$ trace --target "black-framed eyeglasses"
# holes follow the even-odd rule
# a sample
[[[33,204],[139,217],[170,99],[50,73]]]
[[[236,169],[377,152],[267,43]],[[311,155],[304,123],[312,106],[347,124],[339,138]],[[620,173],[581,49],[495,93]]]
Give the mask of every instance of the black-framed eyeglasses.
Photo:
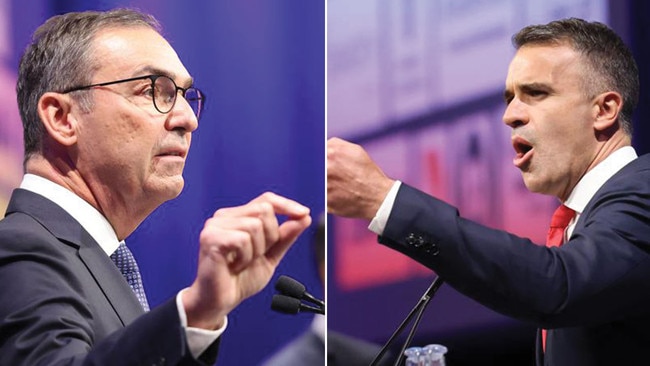
[[[198,121],[205,102],[205,95],[198,89],[194,87],[185,88],[179,87],[175,84],[174,80],[167,76],[163,75],[146,75],[144,76],[136,77],[114,81],[69,88],[61,92],[63,94],[81,90],[89,89],[95,87],[105,86],[139,80],[150,79],[151,83],[151,89],[153,104],[157,111],[163,114],[169,113],[174,107],[177,97],[179,91],[191,107]]]

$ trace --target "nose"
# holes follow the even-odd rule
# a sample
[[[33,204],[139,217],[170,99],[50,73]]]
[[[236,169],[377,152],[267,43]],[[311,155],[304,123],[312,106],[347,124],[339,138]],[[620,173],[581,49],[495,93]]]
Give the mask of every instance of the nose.
[[[505,124],[514,129],[523,125],[527,124],[529,119],[525,104],[515,97],[508,103],[504,112],[502,119]]]
[[[169,117],[166,122],[167,129],[172,130],[180,129],[188,132],[192,132],[198,128],[198,120],[193,110],[185,98],[179,94],[172,110],[168,113]]]

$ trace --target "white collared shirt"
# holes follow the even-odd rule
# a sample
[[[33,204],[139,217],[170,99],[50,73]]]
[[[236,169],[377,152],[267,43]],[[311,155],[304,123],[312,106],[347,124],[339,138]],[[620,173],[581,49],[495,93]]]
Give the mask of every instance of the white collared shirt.
[[[109,222],[100,212],[87,202],[69,190],[49,180],[33,174],[25,174],[19,188],[27,190],[45,197],[59,206],[74,218],[91,236],[100,246],[109,257],[118,247],[120,243],[114,230]],[[182,291],[176,295],[176,302],[182,327],[185,329],[189,348],[193,356],[197,358],[225,331],[227,324],[227,317],[221,329],[211,331],[187,326],[187,318],[182,301]]]
[[[625,146],[615,151],[592,169],[585,174],[576,185],[564,204],[568,207],[576,211],[576,215],[569,225],[568,229],[565,233],[565,239],[570,236],[580,215],[588,203],[603,184],[626,165],[638,157],[633,147],[629,146]],[[398,192],[401,185],[401,181],[396,181],[391,188],[372,221],[367,228],[378,235],[382,235],[391,212]]]
[[[615,151],[605,159],[584,175],[576,185],[564,204],[576,212],[575,216],[569,224],[565,233],[565,241],[570,237],[577,221],[587,205],[596,193],[605,183],[608,180],[625,166],[638,157],[633,147],[629,146],[625,146]]]
[[[33,174],[25,174],[19,188],[36,193],[48,199],[58,205],[75,219],[91,236],[109,256],[117,249],[120,243],[112,226],[100,212],[87,202],[67,189],[49,180]]]

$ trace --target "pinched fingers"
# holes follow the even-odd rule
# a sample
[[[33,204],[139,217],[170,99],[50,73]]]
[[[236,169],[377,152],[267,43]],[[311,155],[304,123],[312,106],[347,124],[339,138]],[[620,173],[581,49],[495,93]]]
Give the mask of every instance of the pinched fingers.
[[[278,221],[273,206],[267,202],[258,202],[252,201],[245,205],[220,209],[216,211],[212,218],[216,224],[226,229],[238,230],[242,230],[247,232],[261,229],[261,233],[263,237],[263,242],[268,243],[275,243],[278,239]]]
[[[207,222],[200,242],[212,242],[218,246],[218,252],[223,255],[231,269],[238,272],[244,270],[249,263],[256,258],[264,255],[276,265],[291,245],[311,222],[308,208],[292,200],[267,191],[245,205],[218,210]],[[288,218],[280,226],[276,215],[284,215]]]
[[[225,216],[223,217],[214,217],[207,220],[200,239],[202,251],[209,255],[217,255],[221,256],[232,272],[238,273],[245,269],[251,261],[265,253],[268,240],[265,233],[268,229],[265,228],[264,220],[259,218],[243,216],[237,217]],[[277,222],[275,222],[275,231],[277,231]]]
[[[298,237],[311,223],[311,217],[307,215],[300,218],[286,220],[279,228],[280,236],[280,240],[267,251],[266,255],[268,260],[277,265],[282,258]]]
[[[310,224],[309,209],[293,201],[271,193],[265,193],[245,205],[218,210],[206,223],[200,235],[200,249],[199,262],[196,280],[184,295],[183,300],[189,323],[207,329],[214,329],[223,322],[223,317],[246,298],[251,296],[267,285],[280,260],[299,235]],[[286,220],[279,225],[277,215],[286,216]]]
[[[309,214],[310,210],[306,207],[295,201],[271,192],[266,192],[251,201],[251,203],[267,203],[271,205],[275,214],[285,215],[292,219],[301,218]]]
[[[273,265],[277,265],[287,251],[295,241],[300,234],[311,224],[310,209],[295,201],[271,192],[266,192],[255,199],[251,202],[266,202],[271,204],[276,214],[283,215],[288,218],[279,226],[278,231],[279,236],[277,241],[268,246],[268,250],[266,254],[267,259],[272,262]]]

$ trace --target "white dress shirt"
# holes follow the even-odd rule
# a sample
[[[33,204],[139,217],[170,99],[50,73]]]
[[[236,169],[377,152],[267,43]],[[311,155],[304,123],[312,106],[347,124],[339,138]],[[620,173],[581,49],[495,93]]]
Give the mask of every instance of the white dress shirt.
[[[576,212],[575,216],[569,224],[565,233],[564,242],[571,236],[576,223],[581,214],[589,202],[597,192],[605,183],[609,179],[626,165],[638,157],[634,149],[630,146],[626,146],[615,151],[609,156],[584,175],[576,185],[564,204]]]
[[[625,146],[615,151],[605,159],[585,174],[576,185],[567,199],[564,204],[576,212],[576,216],[571,221],[565,233],[565,241],[571,234],[580,215],[584,210],[588,203],[602,186],[609,179],[626,165],[638,157],[633,147],[629,146]],[[393,207],[401,182],[397,180],[391,188],[375,216],[367,228],[378,235],[382,235]]]
[[[91,236],[109,257],[117,249],[120,243],[114,230],[106,218],[90,204],[67,189],[49,180],[33,174],[25,174],[21,183],[20,188],[43,196],[58,205],[75,219]],[[187,326],[187,318],[182,301],[182,291],[175,297],[181,323],[186,332],[188,346],[192,354],[196,359],[203,352],[224,332],[227,325],[227,318],[223,325],[220,329],[212,331]]]

